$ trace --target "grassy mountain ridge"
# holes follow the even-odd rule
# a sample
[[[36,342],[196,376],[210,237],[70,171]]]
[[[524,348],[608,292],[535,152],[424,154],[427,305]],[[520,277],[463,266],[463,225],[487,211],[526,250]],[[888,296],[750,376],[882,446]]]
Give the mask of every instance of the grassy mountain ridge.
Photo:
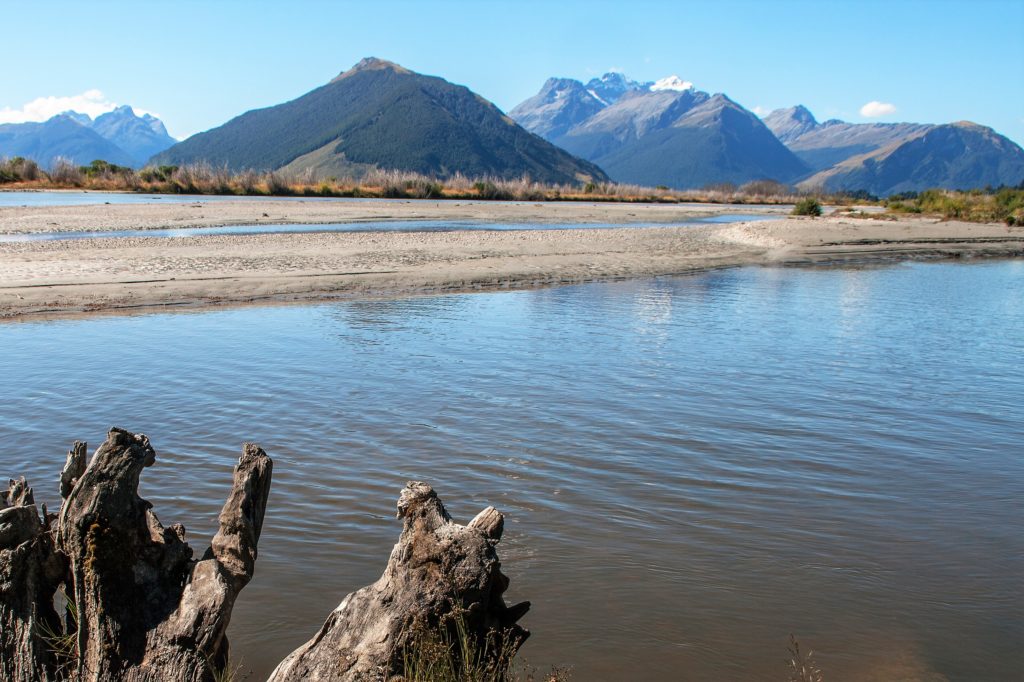
[[[467,89],[436,77],[420,75],[382,60],[368,59],[322,86],[290,102],[246,113],[213,130],[201,133],[154,157],[155,164],[179,164],[203,160],[234,169],[272,170],[284,167],[301,157],[334,145],[330,155],[320,151],[316,165],[323,171],[334,169],[343,172],[366,166],[412,171],[444,178],[459,173],[469,176],[517,177],[527,175],[542,182],[570,182],[607,179],[603,172],[521,128],[489,102]]]

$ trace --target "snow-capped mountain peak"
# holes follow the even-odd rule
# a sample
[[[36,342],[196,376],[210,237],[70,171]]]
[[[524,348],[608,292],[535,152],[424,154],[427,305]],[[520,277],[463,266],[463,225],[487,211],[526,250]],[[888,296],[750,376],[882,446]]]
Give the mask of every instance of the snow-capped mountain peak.
[[[672,75],[665,78],[660,79],[650,86],[650,91],[658,91],[669,90],[681,92],[692,89],[695,85],[691,82],[682,80],[677,75]]]

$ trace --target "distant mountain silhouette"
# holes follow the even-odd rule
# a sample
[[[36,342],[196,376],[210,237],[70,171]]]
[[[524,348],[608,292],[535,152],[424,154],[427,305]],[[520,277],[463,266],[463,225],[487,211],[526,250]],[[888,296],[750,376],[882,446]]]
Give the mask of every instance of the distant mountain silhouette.
[[[538,94],[515,107],[510,114],[525,127],[567,150],[602,166],[615,181],[696,189],[713,183],[741,183],[768,178],[788,183],[806,175],[810,169],[790,152],[754,114],[722,94],[713,95],[693,89],[692,85],[674,76],[652,83],[641,84],[617,74],[607,74],[600,82],[612,87],[599,91],[594,80],[586,85],[570,79],[550,79]]]
[[[558,183],[608,180],[601,168],[575,157],[522,128],[488,101],[468,89],[435,77],[420,75],[391,62],[369,57],[324,85],[290,102],[242,114],[221,126],[196,135],[156,156],[154,162],[172,164],[199,161],[241,169],[302,171],[311,169],[323,175],[358,175],[371,168],[398,169],[444,178],[456,175],[516,178],[526,175],[537,181]]]
[[[29,158],[48,168],[57,157],[67,158],[76,164],[85,165],[96,159],[101,159],[118,165],[140,167],[155,153],[176,143],[167,133],[162,122],[149,114],[137,118],[130,106],[122,106],[93,120],[88,115],[69,111],[41,123],[33,122],[0,125],[0,156]]]
[[[97,117],[92,123],[92,128],[101,135],[116,144],[130,155],[135,166],[141,166],[155,154],[174,145],[177,141],[168,134],[164,125],[159,119],[149,114],[137,116],[131,106],[121,106],[112,111]]]
[[[134,160],[130,154],[71,116],[61,114],[43,122],[32,122],[0,125],[0,157],[23,157],[31,159],[48,169],[59,156],[79,165],[87,164],[96,159],[102,159],[120,165],[131,166]]]

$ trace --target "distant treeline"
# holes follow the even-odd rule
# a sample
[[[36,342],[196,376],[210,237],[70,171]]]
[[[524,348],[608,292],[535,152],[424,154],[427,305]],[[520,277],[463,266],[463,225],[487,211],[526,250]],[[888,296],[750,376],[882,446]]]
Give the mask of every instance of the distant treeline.
[[[678,203],[794,204],[810,196],[824,204],[850,206],[856,204],[882,205],[895,213],[922,213],[979,222],[1004,221],[1011,225],[1024,223],[1024,182],[1017,188],[990,188],[968,191],[934,190],[903,193],[883,200],[864,191],[825,192],[801,191],[773,180],[759,180],[738,186],[728,183],[711,185],[698,190],[674,190],[664,186],[650,187],[619,183],[543,184],[524,178],[513,180],[497,178],[470,178],[460,175],[441,180],[410,172],[373,170],[358,178],[317,178],[311,173],[291,174],[251,171],[233,172],[204,163],[180,165],[151,166],[138,170],[97,160],[86,166],[78,166],[65,159],[56,159],[48,173],[30,159],[18,158],[0,160],[0,183],[27,189],[76,189],[174,194],[364,198],[449,199],[512,201],[596,201]]]
[[[907,192],[890,196],[885,203],[888,210],[895,213],[910,213],[940,215],[945,218],[975,222],[1004,222],[1009,226],[1024,225],[1024,182],[1017,188],[1006,187],[956,192],[932,189],[921,192]]]

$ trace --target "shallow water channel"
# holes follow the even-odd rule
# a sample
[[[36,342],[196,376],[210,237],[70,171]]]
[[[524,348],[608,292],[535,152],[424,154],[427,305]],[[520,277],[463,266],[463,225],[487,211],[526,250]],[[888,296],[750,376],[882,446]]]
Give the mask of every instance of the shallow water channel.
[[[53,241],[133,237],[172,238],[229,235],[276,234],[339,232],[446,232],[472,230],[489,231],[592,229],[607,229],[637,227],[690,227],[739,222],[778,219],[775,215],[721,214],[713,216],[694,218],[685,222],[652,224],[648,223],[625,224],[621,223],[506,223],[442,220],[371,220],[341,223],[317,224],[267,224],[158,229],[139,229],[95,231],[46,232],[14,234],[0,234],[0,242],[20,242]]]
[[[292,648],[311,637],[345,593],[377,579],[400,530],[393,511],[399,489],[410,478],[432,482],[456,519],[464,522],[489,503],[508,514],[500,554],[511,583],[508,599],[534,602],[523,624],[534,632],[522,655],[538,669],[568,664],[578,680],[784,680],[789,632],[811,649],[828,680],[1010,680],[1024,670],[1024,261],[973,264],[909,264],[876,268],[789,269],[741,268],[692,276],[524,291],[0,324],[0,475],[28,475],[38,499],[56,508],[57,477],[72,439],[87,439],[94,448],[113,424],[149,434],[159,458],[143,475],[143,490],[165,525],[182,521],[197,552],[209,542],[242,440],[258,440],[275,460],[274,482],[254,580],[239,597],[230,631],[234,658],[259,681]]]

